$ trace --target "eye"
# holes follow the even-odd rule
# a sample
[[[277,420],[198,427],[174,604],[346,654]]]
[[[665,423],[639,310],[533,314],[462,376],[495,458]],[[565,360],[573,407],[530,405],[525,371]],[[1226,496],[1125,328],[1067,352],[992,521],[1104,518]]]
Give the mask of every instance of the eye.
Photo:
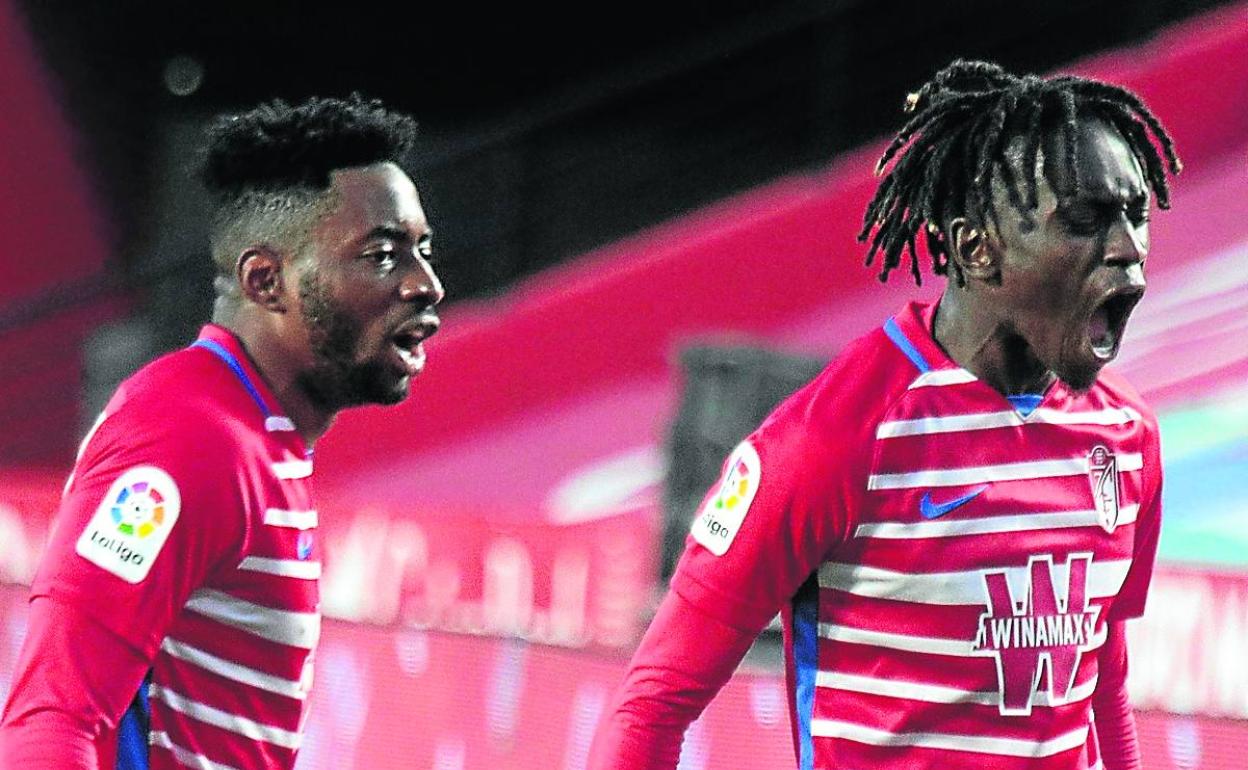
[[[371,262],[380,272],[391,272],[395,267],[398,260],[393,247],[383,247],[366,252],[363,257]]]
[[[432,242],[432,238],[429,236],[424,236],[417,242],[417,250],[420,256],[427,260],[431,259],[433,255]]]
[[[1062,217],[1067,227],[1073,234],[1082,235],[1095,235],[1104,225],[1104,212],[1096,207],[1079,204],[1062,209]]]
[[[1140,209],[1139,207],[1128,210],[1127,214],[1129,219],[1135,227],[1140,227],[1149,222],[1149,209],[1145,207]]]

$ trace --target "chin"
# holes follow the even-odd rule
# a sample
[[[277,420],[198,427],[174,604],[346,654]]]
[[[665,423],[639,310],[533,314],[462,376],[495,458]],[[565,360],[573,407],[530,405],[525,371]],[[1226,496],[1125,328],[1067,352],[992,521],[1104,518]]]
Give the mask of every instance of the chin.
[[[1085,393],[1094,386],[1100,373],[1101,367],[1090,368],[1084,367],[1055,372],[1059,379],[1071,389],[1079,393]]]
[[[372,399],[372,403],[384,406],[391,406],[396,405],[406,400],[410,392],[408,384],[406,382],[401,385],[385,391],[381,393],[376,397]]]
[[[388,377],[378,379],[371,383],[366,392],[363,399],[366,403],[385,406],[397,405],[406,399],[410,392],[410,384],[411,378],[406,376],[396,379]]]
[[[342,400],[342,407],[370,405],[368,404],[387,406],[398,404],[408,397],[411,377],[405,374],[400,375],[381,366],[372,364],[358,367],[351,371],[342,383],[340,390],[345,396]]]

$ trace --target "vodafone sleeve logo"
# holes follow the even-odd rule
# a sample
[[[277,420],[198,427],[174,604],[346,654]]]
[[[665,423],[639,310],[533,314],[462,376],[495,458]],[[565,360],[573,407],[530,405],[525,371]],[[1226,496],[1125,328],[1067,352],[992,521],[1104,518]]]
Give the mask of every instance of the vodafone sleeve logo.
[[[163,470],[154,466],[137,466],[124,471],[111,485],[93,516],[77,540],[75,552],[92,563],[132,584],[136,584],[145,579],[179,517],[181,501],[179,489],[173,479]]]
[[[761,479],[761,465],[758,453],[749,441],[740,443],[730,456],[723,474],[713,495],[709,497],[695,520],[691,531],[695,540],[717,556],[722,556],[732,544],[756,495]]]

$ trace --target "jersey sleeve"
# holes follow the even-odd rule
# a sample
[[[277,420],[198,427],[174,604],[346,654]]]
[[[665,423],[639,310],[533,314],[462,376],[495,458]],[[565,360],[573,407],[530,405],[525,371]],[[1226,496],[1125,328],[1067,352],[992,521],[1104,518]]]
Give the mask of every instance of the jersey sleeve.
[[[755,634],[789,601],[847,529],[849,516],[843,482],[852,464],[812,436],[806,422],[790,410],[777,413],[735,449],[725,464],[720,479],[704,499],[672,581],[672,590],[694,605],[728,625]]]
[[[1144,453],[1145,493],[1140,505],[1135,526],[1132,563],[1122,587],[1110,608],[1108,621],[1125,620],[1142,616],[1144,612],[1148,590],[1154,569],[1158,547],[1162,513],[1162,464],[1155,418],[1150,417],[1149,445]]]
[[[135,648],[141,656],[152,658],[175,617],[190,596],[215,569],[240,558],[247,528],[236,440],[232,441],[227,426],[209,414],[196,415],[186,408],[175,415],[169,405],[126,404],[102,422],[86,446],[64,495],[32,589],[32,597],[48,596],[73,607]]]
[[[1095,726],[1101,758],[1105,770],[1140,770],[1141,758],[1133,713],[1129,700],[1127,686],[1128,659],[1125,621],[1116,621],[1108,624],[1106,641],[1098,654],[1098,678],[1092,701]]]
[[[639,646],[610,711],[597,732],[590,767],[595,770],[669,770],[677,764],[683,733],[730,677],[762,627],[792,598],[846,529],[847,511],[835,480],[845,474],[819,441],[809,437],[805,422],[791,415],[806,413],[800,408],[781,409],[730,454],[716,483],[701,504],[669,591]]]
[[[726,625],[673,591],[666,595],[639,646],[611,707],[599,726],[591,751],[589,770],[670,770],[677,767],[684,732],[730,677],[757,635]]]
[[[46,597],[37,597],[31,603],[27,633],[14,672],[11,693],[0,724],[0,766],[8,770],[93,770],[113,766],[116,719],[126,708],[150,663],[114,634],[85,616],[76,608]]]

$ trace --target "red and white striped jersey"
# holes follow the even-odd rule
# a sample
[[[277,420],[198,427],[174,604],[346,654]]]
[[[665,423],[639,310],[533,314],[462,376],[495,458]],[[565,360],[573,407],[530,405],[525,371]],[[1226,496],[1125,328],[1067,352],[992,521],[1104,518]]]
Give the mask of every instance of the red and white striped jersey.
[[[730,457],[720,481],[704,501],[672,589],[733,627],[758,628],[782,605],[795,744],[800,768],[940,768],[944,770],[1083,770],[1100,767],[1090,705],[1107,622],[1142,614],[1159,531],[1161,470],[1156,419],[1129,387],[1108,370],[1088,392],[1076,393],[1060,382],[1034,397],[1008,399],[949,359],[930,334],[935,307],[914,303],[848,349],[815,380],[784,403]]]
[[[194,767],[227,770],[292,768],[299,747],[320,624],[318,585],[320,562],[313,538],[317,517],[310,494],[311,454],[234,337],[222,327],[207,326],[195,344],[149,364],[121,386],[81,448],[33,593],[72,604],[152,661],[150,673],[116,734],[101,738],[116,743],[119,767],[144,766],[140,755],[150,753],[150,768]],[[107,668],[108,659],[90,662]]]

